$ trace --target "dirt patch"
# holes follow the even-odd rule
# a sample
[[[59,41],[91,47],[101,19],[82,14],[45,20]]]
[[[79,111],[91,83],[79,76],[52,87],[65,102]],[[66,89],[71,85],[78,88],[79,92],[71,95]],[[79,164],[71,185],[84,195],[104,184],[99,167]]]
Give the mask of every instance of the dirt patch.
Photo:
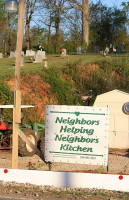
[[[51,170],[54,171],[77,172],[84,173],[101,173],[108,174],[106,173],[113,174],[128,174],[129,176],[129,154],[128,152],[120,154],[122,153],[120,152],[111,152],[109,155],[109,168],[107,173],[107,167],[104,167],[96,165],[76,164],[68,163],[52,163],[51,166]],[[19,164],[18,163],[19,169],[28,169],[48,171],[49,169],[49,165],[44,163],[37,155],[35,155],[31,157],[20,157],[18,158]],[[12,155],[11,151],[7,150],[1,150],[0,153],[0,168],[11,168],[12,156]],[[31,165],[28,163],[31,162]]]
[[[26,117],[25,117],[23,122],[26,123],[27,119],[27,115],[29,114],[29,116],[28,116],[33,122],[37,121],[41,121],[45,120],[45,108],[46,104],[55,104],[57,103],[57,99],[51,91],[51,86],[43,80],[43,78],[38,75],[33,75],[27,74],[29,75],[23,75],[25,76],[21,77],[20,89],[22,93],[22,104],[29,105],[35,105],[35,109],[34,107],[33,110],[24,111]],[[14,90],[14,79],[11,79],[6,82],[12,91]]]
[[[94,189],[84,189],[78,188],[80,189],[72,188],[58,188],[46,186],[38,186],[27,184],[8,183],[0,182],[0,200],[6,199],[8,196],[8,198],[13,200],[14,199],[21,200],[19,199],[33,200],[41,200],[45,199],[50,200],[55,200],[59,199],[66,200],[86,200],[84,199],[91,200],[117,200],[121,199],[123,200],[127,200],[129,196],[128,193],[124,193],[120,192],[110,191]]]

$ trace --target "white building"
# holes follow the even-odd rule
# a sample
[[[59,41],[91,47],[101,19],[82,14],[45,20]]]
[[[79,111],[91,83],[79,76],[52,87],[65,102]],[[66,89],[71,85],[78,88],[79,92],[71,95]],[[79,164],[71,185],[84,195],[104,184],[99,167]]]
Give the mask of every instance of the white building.
[[[109,106],[110,110],[110,116],[109,133],[109,148],[128,149],[129,147],[129,104],[124,104],[128,102],[129,102],[129,92],[125,92],[118,90],[115,90],[108,92],[97,96],[97,97],[94,103],[94,106],[98,107]]]

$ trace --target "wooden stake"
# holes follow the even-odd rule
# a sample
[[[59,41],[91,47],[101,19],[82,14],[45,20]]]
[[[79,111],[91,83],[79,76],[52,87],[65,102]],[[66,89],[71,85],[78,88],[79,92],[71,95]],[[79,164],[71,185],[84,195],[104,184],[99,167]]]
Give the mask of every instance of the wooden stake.
[[[15,118],[16,113],[16,109],[14,106],[13,111],[13,130],[12,145],[12,169],[17,169],[18,167],[18,133],[19,125],[16,123]]]
[[[12,167],[13,169],[17,169],[18,167],[18,139],[19,125],[21,118],[21,101],[20,92],[16,90],[19,90],[20,78],[20,74],[21,56],[23,40],[24,27],[25,11],[26,0],[20,0],[19,3],[18,23],[17,38],[16,53],[15,70],[15,80],[14,97],[14,101],[13,118],[13,136],[12,153]]]
[[[19,124],[21,123],[21,91],[17,90],[15,92],[16,98],[17,102],[16,100],[15,111],[16,109],[15,116],[15,122]]]

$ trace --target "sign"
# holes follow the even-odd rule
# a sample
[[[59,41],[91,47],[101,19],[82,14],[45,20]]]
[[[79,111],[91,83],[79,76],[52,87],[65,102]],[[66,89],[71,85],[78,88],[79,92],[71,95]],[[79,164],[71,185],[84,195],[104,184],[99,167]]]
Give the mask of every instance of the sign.
[[[107,166],[108,160],[108,155],[109,125],[109,108],[105,107],[101,107],[77,106],[71,106],[47,105],[46,108],[45,132],[45,161],[55,162],[76,163],[81,164],[85,164],[100,165]]]

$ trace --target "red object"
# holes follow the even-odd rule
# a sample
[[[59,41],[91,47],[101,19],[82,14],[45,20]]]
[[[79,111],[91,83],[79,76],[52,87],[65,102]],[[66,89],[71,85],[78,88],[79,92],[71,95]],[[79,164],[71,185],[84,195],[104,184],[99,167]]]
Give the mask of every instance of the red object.
[[[5,168],[4,173],[8,173],[8,170],[6,169]]]
[[[7,128],[5,123],[3,122],[1,122],[0,125],[0,130],[6,130]]]
[[[121,176],[120,174],[119,179],[122,180],[123,178],[122,174]]]
[[[81,100],[86,100],[91,98],[93,96],[81,96]]]
[[[33,165],[32,164],[29,160],[28,164],[29,162],[29,165]]]

